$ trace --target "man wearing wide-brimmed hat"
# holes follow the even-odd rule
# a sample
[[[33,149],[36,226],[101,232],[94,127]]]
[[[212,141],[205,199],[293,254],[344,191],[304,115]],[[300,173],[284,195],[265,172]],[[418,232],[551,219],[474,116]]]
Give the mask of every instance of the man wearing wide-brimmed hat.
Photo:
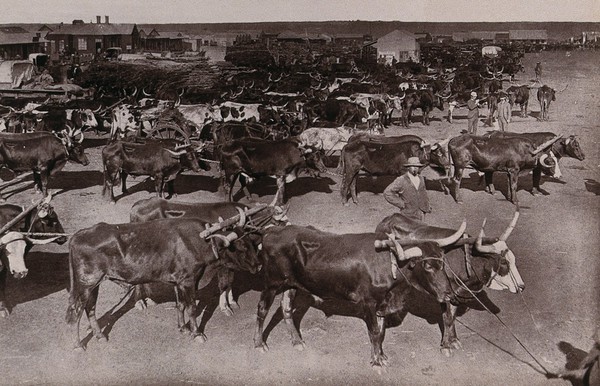
[[[499,96],[499,102],[497,107],[498,109],[498,117],[499,129],[502,131],[506,131],[508,128],[508,124],[510,121],[511,113],[511,109],[510,105],[508,101],[508,96],[505,91],[500,91]]]
[[[468,128],[467,132],[470,134],[477,135],[477,127],[479,116],[479,102],[480,102],[477,98],[477,93],[473,90],[470,95],[471,96],[467,104],[468,113],[467,114],[468,124]]]
[[[418,157],[410,157],[404,165],[408,171],[404,174],[393,181],[383,192],[384,198],[391,204],[399,208],[401,213],[409,217],[419,220],[423,220],[425,213],[431,213],[431,208],[425,186],[424,178],[420,174],[421,169],[425,166],[420,161]]]

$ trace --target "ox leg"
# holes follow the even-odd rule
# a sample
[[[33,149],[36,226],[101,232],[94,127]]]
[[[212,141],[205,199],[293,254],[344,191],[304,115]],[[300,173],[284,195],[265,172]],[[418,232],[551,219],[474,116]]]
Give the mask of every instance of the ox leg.
[[[454,197],[456,202],[459,203],[463,203],[462,198],[460,192],[460,186],[462,178],[462,176],[464,168],[459,167],[455,166],[455,172],[453,177],[451,180],[451,186],[452,184],[451,190],[453,190]]]
[[[96,317],[96,306],[98,297],[99,289],[99,284],[89,291],[89,296],[85,306],[86,314],[95,337],[99,341],[105,342],[107,339],[105,335],[103,334]]]
[[[274,202],[276,206],[280,206],[284,204],[286,200],[285,183],[285,176],[278,176],[277,179],[277,190],[276,195],[273,201]]]
[[[122,171],[121,171],[120,175],[121,179],[121,191],[123,195],[128,194],[127,185],[126,187],[126,182],[128,174],[126,172]]]
[[[533,169],[533,174],[532,191],[532,195],[536,196],[541,195],[540,187],[541,177],[542,172],[540,167],[538,166]]]
[[[257,323],[254,336],[254,341],[255,349],[259,350],[263,352],[268,352],[268,347],[264,339],[264,322],[275,297],[276,289],[271,287],[262,291],[260,299],[258,304],[257,311]]]
[[[42,185],[40,173],[36,171],[33,172],[34,187],[35,193],[41,193],[42,191]]]
[[[493,182],[493,172],[485,172],[484,174],[485,178],[485,182],[486,186],[485,188],[486,192],[492,194],[492,196],[495,192],[495,188]]]
[[[383,316],[377,316],[375,304],[365,305],[364,310],[364,320],[367,326],[369,337],[372,345],[371,360],[371,364],[376,371],[381,372],[383,366],[388,366],[387,357],[383,352],[382,346],[385,335],[385,320]]]
[[[175,197],[176,197],[176,195],[174,189],[174,179],[171,179],[166,182],[167,190],[167,197],[165,198],[169,199]]]
[[[161,175],[156,175],[155,178],[155,188],[156,194],[158,198],[163,198],[164,194],[163,193],[164,186],[165,184],[164,177]]]
[[[358,204],[357,185],[358,175],[357,173],[351,181],[350,186],[350,191],[352,199],[354,204]]]
[[[0,317],[5,318],[3,317],[8,317],[9,313],[9,311],[5,302],[6,297],[5,296],[5,288],[8,270],[4,267],[0,267]]]
[[[450,357],[453,349],[458,349],[462,348],[462,344],[460,342],[457,337],[455,326],[455,322],[457,307],[448,302],[440,304],[443,312],[443,333],[441,345],[440,350],[446,357]]]
[[[196,319],[197,308],[196,305],[196,293],[194,281],[188,285],[183,285],[180,287],[183,299],[184,307],[187,311],[191,335],[193,339],[202,340],[200,341],[204,342],[208,339],[205,334],[199,331]]]
[[[281,301],[281,307],[285,323],[291,336],[292,344],[295,349],[301,351],[305,349],[305,344],[300,335],[294,324],[293,317],[293,303],[296,293],[296,289],[291,289],[284,291]]]
[[[518,178],[519,170],[512,170],[508,172],[509,180],[509,198],[512,203],[516,205],[517,209],[519,209],[519,204],[517,196],[517,192]]]
[[[230,305],[233,305],[239,308],[239,305],[234,301],[231,289],[231,285],[233,281],[234,277],[234,271],[226,268],[221,268],[218,272],[218,284],[220,292],[219,306],[222,312],[228,316],[232,316],[234,312]]]

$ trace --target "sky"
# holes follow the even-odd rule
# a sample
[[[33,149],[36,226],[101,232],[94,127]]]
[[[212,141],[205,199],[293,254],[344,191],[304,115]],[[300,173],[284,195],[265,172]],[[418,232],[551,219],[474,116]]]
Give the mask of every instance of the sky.
[[[3,0],[11,2],[0,14],[0,23],[69,23],[76,18],[87,22],[96,22],[96,15],[108,15],[111,23],[209,23],[232,22],[297,21],[363,20],[434,22],[537,21],[567,21],[600,22],[600,0],[400,0],[75,0]]]

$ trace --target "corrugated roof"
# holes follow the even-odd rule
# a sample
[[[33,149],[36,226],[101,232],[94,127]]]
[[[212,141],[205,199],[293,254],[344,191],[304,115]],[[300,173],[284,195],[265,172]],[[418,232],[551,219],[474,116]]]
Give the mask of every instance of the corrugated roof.
[[[33,39],[37,34],[28,32],[24,33],[4,33],[0,32],[0,45],[17,44],[38,43],[33,41]]]
[[[167,31],[159,32],[157,31],[158,35],[156,36],[148,36],[148,39],[171,39],[176,40],[186,38],[188,38],[188,36],[180,32],[176,31]]]
[[[49,37],[56,35],[96,35],[100,36],[107,35],[128,35],[132,34],[135,26],[135,24],[123,24],[90,23],[86,24],[77,24],[79,25],[68,24],[56,29],[48,34]]]
[[[547,40],[548,36],[546,30],[509,30],[509,35],[511,40]]]
[[[415,35],[407,31],[403,30],[395,30],[377,39],[379,41],[395,40],[402,39],[410,38],[411,39],[415,39]]]

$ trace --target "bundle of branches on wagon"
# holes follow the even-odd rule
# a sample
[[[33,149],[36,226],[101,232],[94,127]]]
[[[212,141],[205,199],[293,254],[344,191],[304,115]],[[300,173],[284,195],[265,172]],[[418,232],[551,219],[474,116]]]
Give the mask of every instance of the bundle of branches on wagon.
[[[183,89],[190,90],[207,90],[214,89],[218,80],[218,69],[201,60],[191,63],[183,63],[171,62],[158,64],[154,61],[147,61],[123,62],[101,62],[93,64],[82,76],[82,87],[94,87],[108,94],[119,95],[123,89],[130,90],[144,90],[155,98],[175,100],[179,91]]]

